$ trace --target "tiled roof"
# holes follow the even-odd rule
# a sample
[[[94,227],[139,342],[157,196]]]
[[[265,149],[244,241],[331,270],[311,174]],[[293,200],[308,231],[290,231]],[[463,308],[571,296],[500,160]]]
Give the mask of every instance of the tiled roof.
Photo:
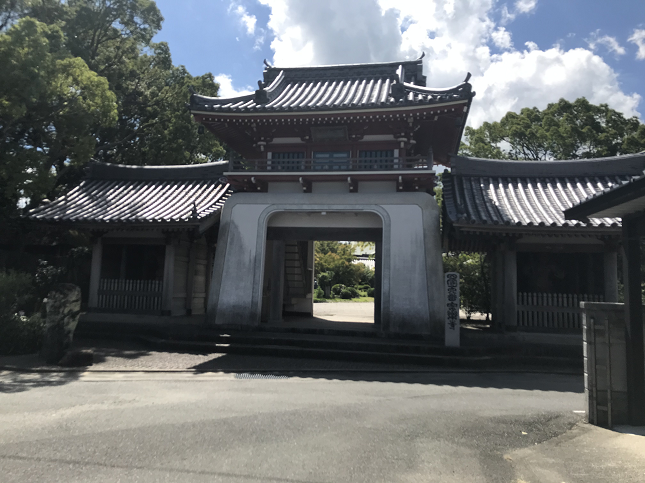
[[[228,184],[220,182],[219,178],[225,167],[224,163],[210,163],[202,165],[163,167],[129,167],[92,162],[87,179],[65,195],[31,210],[27,216],[30,220],[97,224],[136,223],[140,224],[167,223],[199,224],[220,210],[231,192]]]
[[[485,160],[456,157],[452,159],[452,173],[443,175],[445,213],[450,223],[461,228],[478,230],[496,225],[506,225],[510,227],[586,227],[591,228],[620,226],[621,220],[617,218],[593,218],[586,224],[573,220],[566,220],[563,211],[612,187],[628,182],[634,176],[641,173],[645,167],[645,156],[637,155],[593,160],[536,162],[520,161]]]
[[[193,93],[190,100],[190,107],[193,112],[227,112],[231,113],[320,111],[356,109],[372,109],[391,107],[440,104],[454,101],[469,101],[474,95],[470,84],[466,81],[452,88],[440,89],[430,89],[425,86],[425,78],[422,74],[422,63],[420,59],[413,61],[382,63],[290,68],[280,68],[268,66],[264,73],[264,81],[256,93],[232,98],[222,98],[202,96]]]

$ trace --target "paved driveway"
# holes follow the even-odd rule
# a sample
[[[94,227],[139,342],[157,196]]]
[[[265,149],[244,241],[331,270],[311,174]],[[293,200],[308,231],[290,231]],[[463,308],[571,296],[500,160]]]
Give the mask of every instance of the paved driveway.
[[[374,303],[343,302],[337,303],[314,303],[314,317],[330,321],[339,322],[349,322],[374,323]]]
[[[643,459],[629,437],[579,424],[584,403],[580,376],[442,373],[368,376],[357,373],[268,379],[246,374],[47,374],[0,373],[0,467],[3,482],[179,481],[230,482],[531,482],[642,482]]]

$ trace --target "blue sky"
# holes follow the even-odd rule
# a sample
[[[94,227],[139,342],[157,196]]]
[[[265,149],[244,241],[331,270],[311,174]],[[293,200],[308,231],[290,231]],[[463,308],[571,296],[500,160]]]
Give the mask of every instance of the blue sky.
[[[415,58],[423,51],[428,87],[446,87],[461,82],[468,71],[473,74],[471,81],[477,93],[470,116],[471,125],[497,120],[508,111],[535,106],[542,108],[562,97],[571,100],[583,95],[595,103],[605,102],[628,115],[642,116],[645,112],[645,0],[235,0],[156,0],[166,21],[155,40],[168,42],[175,64],[183,64],[194,75],[212,72],[220,82],[222,95],[229,96],[255,88],[263,70],[263,58],[276,65],[308,65],[356,62],[371,62]]]

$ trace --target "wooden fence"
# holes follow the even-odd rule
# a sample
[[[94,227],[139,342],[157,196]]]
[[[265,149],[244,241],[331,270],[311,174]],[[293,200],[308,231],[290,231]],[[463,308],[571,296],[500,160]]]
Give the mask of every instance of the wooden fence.
[[[518,293],[517,306],[517,318],[518,328],[553,329],[557,330],[576,329],[581,329],[582,311],[579,303],[583,301],[596,302],[603,302],[604,298],[599,295],[577,294],[535,293]]]
[[[101,279],[99,284],[98,297],[98,308],[103,309],[138,312],[156,312],[161,311],[163,282],[158,280],[136,280],[114,279]]]

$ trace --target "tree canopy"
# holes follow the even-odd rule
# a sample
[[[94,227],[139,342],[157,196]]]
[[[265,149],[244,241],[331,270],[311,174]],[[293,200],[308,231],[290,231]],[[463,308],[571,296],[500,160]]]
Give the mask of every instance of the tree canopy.
[[[534,108],[524,108],[519,113],[509,112],[498,122],[487,122],[478,128],[466,127],[465,136],[460,152],[465,155],[486,158],[529,160],[584,159],[635,153],[645,150],[645,126],[635,117],[627,118],[621,113],[604,104],[594,105],[584,98],[580,98],[572,102],[562,99],[555,103],[548,104],[544,110]]]
[[[354,257],[353,253],[354,249],[354,245],[335,241],[315,241],[314,265],[315,263],[314,271],[317,277],[324,273],[331,274],[331,285],[340,284],[348,286],[353,286],[359,284],[373,285],[374,281],[374,270],[360,263],[357,264],[353,263]]]
[[[160,30],[163,18],[153,0],[0,0],[0,121],[0,158],[0,217],[15,213],[19,198],[26,198],[32,206],[45,197],[53,197],[79,183],[83,169],[91,159],[133,165],[189,164],[218,160],[225,152],[211,133],[200,134],[185,105],[190,95],[190,86],[205,94],[216,96],[219,87],[211,73],[192,77],[183,66],[173,66],[168,44],[152,42],[154,35]]]

